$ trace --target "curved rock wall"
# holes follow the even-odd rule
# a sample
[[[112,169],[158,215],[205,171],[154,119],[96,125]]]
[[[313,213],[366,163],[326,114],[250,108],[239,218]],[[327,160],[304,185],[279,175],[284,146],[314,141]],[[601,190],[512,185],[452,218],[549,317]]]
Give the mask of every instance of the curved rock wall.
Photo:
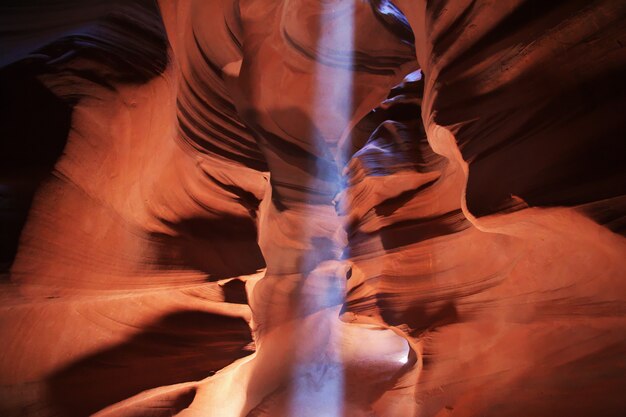
[[[8,111],[3,113],[2,175],[3,275],[0,311],[0,414],[10,416],[77,416],[362,417],[624,415],[626,404],[620,391],[626,382],[626,276],[624,134],[625,6],[613,0],[582,1],[228,0],[131,1],[65,0],[43,5],[34,1],[9,2],[0,8],[3,30],[0,79]]]

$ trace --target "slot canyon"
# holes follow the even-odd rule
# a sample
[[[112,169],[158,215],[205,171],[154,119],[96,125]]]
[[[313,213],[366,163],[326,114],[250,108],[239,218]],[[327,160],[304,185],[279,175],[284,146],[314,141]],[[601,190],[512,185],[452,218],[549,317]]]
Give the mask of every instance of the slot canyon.
[[[0,416],[20,417],[619,417],[626,414],[626,0],[7,0],[0,7]]]

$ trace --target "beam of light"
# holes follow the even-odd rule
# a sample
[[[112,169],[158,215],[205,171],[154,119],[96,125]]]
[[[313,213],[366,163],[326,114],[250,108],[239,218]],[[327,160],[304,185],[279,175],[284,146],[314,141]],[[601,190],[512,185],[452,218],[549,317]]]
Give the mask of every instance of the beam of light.
[[[316,346],[311,350],[302,349],[298,352],[292,373],[292,386],[290,412],[292,417],[342,417],[344,412],[344,368],[341,351],[342,324],[338,317],[339,307],[345,298],[343,285],[334,285],[333,272],[320,267],[303,278],[307,281],[304,286],[313,286],[315,291],[302,291],[299,308],[309,322],[303,326],[308,340],[303,340],[302,344]],[[345,156],[338,154],[336,147],[339,137],[348,124],[352,115],[352,94],[353,80],[352,67],[354,56],[354,0],[322,0],[320,6],[320,30],[317,47],[318,53],[313,81],[314,92],[312,117],[315,128],[312,135],[318,156],[333,154],[339,167],[345,164]],[[324,178],[337,178],[334,187],[338,193],[345,187],[340,175],[325,173]],[[317,167],[318,174],[328,166],[320,163]],[[336,229],[342,228],[338,216],[336,220]],[[341,260],[335,260],[336,265],[340,265]]]

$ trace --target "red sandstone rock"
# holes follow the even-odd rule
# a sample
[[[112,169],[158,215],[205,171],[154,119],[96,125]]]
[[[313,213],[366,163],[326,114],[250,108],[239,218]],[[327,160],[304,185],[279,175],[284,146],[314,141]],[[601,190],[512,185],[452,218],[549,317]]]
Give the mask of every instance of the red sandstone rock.
[[[10,416],[183,416],[266,417],[587,416],[622,416],[626,410],[621,388],[626,382],[626,276],[624,136],[624,26],[626,7],[615,1],[434,1],[193,0],[116,2],[68,1],[43,6],[28,2],[0,8],[4,27],[1,81],[12,98],[1,190],[23,213],[1,218],[11,226],[28,213],[15,258],[1,289],[0,414]],[[46,142],[46,125],[64,142],[45,148],[29,145]],[[42,124],[39,131],[27,114],[32,104]],[[63,117],[71,113],[71,129],[64,131]]]

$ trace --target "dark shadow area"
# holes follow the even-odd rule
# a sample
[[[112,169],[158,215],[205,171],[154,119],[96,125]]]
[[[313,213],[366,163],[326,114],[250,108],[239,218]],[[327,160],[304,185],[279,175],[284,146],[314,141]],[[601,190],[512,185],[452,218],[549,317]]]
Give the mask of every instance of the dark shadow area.
[[[341,180],[338,168],[334,159],[330,146],[323,142],[322,135],[309,116],[299,108],[292,107],[270,111],[269,115],[272,121],[267,128],[258,124],[254,118],[260,115],[251,116],[248,122],[259,136],[259,146],[264,155],[271,173],[272,199],[278,207],[291,201],[305,201],[312,204],[328,204],[337,192]]]
[[[0,7],[0,21],[2,28],[0,32],[0,46],[3,50],[0,67],[18,63],[23,67],[35,68],[39,73],[52,73],[59,70],[61,66],[77,58],[85,58],[101,65],[106,81],[144,83],[163,72],[168,62],[167,38],[156,0],[71,0],[42,2],[38,0],[5,0]]]
[[[460,132],[459,139],[463,144],[463,156],[471,161],[467,192],[468,208],[478,216],[487,215],[507,208],[512,194],[520,197],[531,206],[574,206],[622,196],[626,187],[626,143],[626,125],[621,109],[625,108],[626,89],[615,82],[621,75],[613,73],[552,96],[539,104],[533,103],[524,106],[528,115],[524,119],[507,117],[506,127],[500,128],[497,135],[488,135],[484,131],[500,121],[495,117],[482,124],[470,124]],[[484,100],[507,100],[507,95],[515,95],[515,90],[534,89],[527,83],[518,85],[512,85],[500,94]],[[602,223],[601,216],[594,219]],[[481,141],[470,138],[486,138]],[[546,120],[546,114],[552,115]]]
[[[626,86],[624,82],[623,25],[623,9],[614,8],[611,1],[591,2],[580,0],[546,2],[538,0],[527,0],[515,5],[498,23],[470,41],[466,38],[467,28],[480,23],[487,14],[478,2],[471,2],[445,30],[434,39],[432,62],[446,62],[437,75],[438,92],[432,104],[436,122],[444,126],[459,126],[456,138],[464,158],[470,163],[467,190],[468,209],[478,217],[522,207],[510,195],[518,196],[531,206],[578,206],[607,200],[606,206],[588,214],[602,224],[607,210],[613,211],[606,226],[623,234],[623,220],[614,223],[615,218],[624,216],[609,200],[623,195],[626,188],[626,121],[623,110],[626,106]],[[575,36],[564,22],[586,15],[601,16],[603,20],[590,24],[584,37]],[[431,15],[426,25],[446,12],[447,2],[432,2],[427,6]],[[550,54],[541,55],[549,49],[540,42],[550,32],[550,39],[562,39]],[[467,48],[458,54],[449,48],[456,43],[467,44]],[[534,56],[532,65],[527,66],[519,60],[520,56]],[[476,88],[490,78],[489,90]],[[515,78],[499,77],[506,73],[516,73]]]
[[[376,306],[380,312],[381,316],[385,323],[391,326],[405,325],[409,327],[411,336],[418,337],[424,331],[459,322],[460,318],[454,301],[444,301],[436,308],[422,304],[417,304],[412,300],[403,299],[403,295],[381,293],[376,296]]]
[[[175,267],[195,269],[206,273],[211,281],[252,274],[266,265],[257,241],[257,234],[256,225],[252,218],[225,216],[221,218],[204,218],[200,217],[184,219],[177,223],[167,225],[175,229],[176,235],[155,234],[154,238],[160,243],[160,263],[167,267]]]
[[[248,304],[248,299],[245,286],[245,281],[238,279],[232,279],[226,283],[221,286],[224,296],[224,301],[228,303],[244,304]]]
[[[464,216],[460,209],[435,217],[402,221],[383,228],[379,231],[380,239],[385,250],[389,251],[442,236],[449,235],[469,228],[471,225]]]
[[[72,108],[80,99],[81,93],[61,98],[57,97],[39,81],[38,76],[70,73],[111,89],[114,83],[144,83],[163,72],[168,62],[166,34],[156,2],[149,0],[115,1],[93,0],[71,0],[44,4],[35,0],[7,0],[0,5],[0,128],[0,274],[7,273],[14,259],[21,231],[24,225],[35,193],[42,181],[47,178],[64,149],[70,128]],[[91,69],[71,67],[75,59],[97,64]]]
[[[385,28],[393,33],[404,42],[412,46],[414,46],[415,41],[413,32],[408,21],[402,12],[389,0],[371,0],[370,3],[373,12],[376,17],[385,27]]]
[[[8,271],[15,257],[20,234],[27,217],[34,194],[40,184],[49,174],[64,149],[70,127],[71,115],[71,107],[55,96],[40,83],[33,72],[25,71],[21,68],[10,67],[0,70],[0,273]]]
[[[203,379],[238,359],[253,353],[245,347],[252,342],[249,327],[243,319],[230,317],[199,311],[185,311],[171,314],[147,326],[124,343],[90,355],[51,375],[48,381],[50,400],[58,410],[59,415],[76,417],[89,415],[105,407],[152,388]],[[181,398],[181,407],[186,402]]]

